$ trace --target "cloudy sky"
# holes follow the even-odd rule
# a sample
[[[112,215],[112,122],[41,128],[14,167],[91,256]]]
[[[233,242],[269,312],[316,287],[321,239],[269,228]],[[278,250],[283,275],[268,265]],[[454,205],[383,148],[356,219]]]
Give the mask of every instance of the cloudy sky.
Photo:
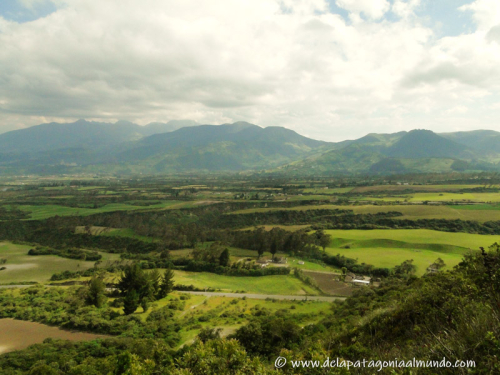
[[[217,124],[242,120],[265,126],[285,126],[313,138],[334,141],[359,137],[371,132],[386,132],[423,128],[440,132],[479,129],[500,129],[500,0],[132,0],[0,0],[0,132],[51,121],[68,122],[81,118],[113,122],[121,118],[141,124],[176,119],[192,119],[204,124]]]

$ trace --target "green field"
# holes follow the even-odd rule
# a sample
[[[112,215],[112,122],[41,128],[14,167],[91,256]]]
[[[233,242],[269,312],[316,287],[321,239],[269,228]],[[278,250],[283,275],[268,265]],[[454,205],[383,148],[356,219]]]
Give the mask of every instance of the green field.
[[[318,271],[334,271],[336,268],[296,258],[284,253],[277,253],[275,257],[283,257],[288,259],[288,263],[284,265],[291,268],[297,268],[305,270]],[[241,249],[242,248],[229,247],[230,254],[231,258],[230,259],[232,263],[245,260],[250,260],[257,261],[257,253],[255,250]],[[170,251],[170,255],[175,258],[188,257],[191,253],[193,249],[182,249],[178,250],[174,250]],[[272,254],[268,252],[264,252],[261,259],[272,259]],[[299,265],[299,261],[305,263]]]
[[[426,201],[435,202],[478,202],[482,203],[495,202],[500,202],[500,194],[496,193],[457,193],[441,192],[423,193],[401,194],[394,193],[398,195],[382,195],[370,196],[370,195],[354,197],[351,199],[362,201],[376,201],[399,202],[422,202]]]
[[[404,216],[395,218],[400,219],[446,219],[453,220],[457,219],[483,222],[500,220],[500,206],[496,205],[483,204],[473,205],[424,205],[420,204],[406,205],[400,205],[388,204],[386,205],[356,205],[350,206],[328,205],[312,205],[287,208],[256,208],[240,210],[230,213],[233,214],[240,214],[286,210],[303,211],[309,210],[328,209],[352,210],[356,214],[372,214],[392,211],[401,212]]]
[[[201,289],[210,288],[219,289],[224,292],[229,292],[244,291],[248,293],[267,294],[296,295],[318,295],[317,291],[304,284],[294,276],[284,275],[254,277],[236,277],[226,276],[209,273],[199,273],[180,271],[175,271],[175,276],[174,280],[176,284],[191,285]]]
[[[440,191],[438,192],[454,191],[466,189],[480,188],[484,185],[461,185],[445,184],[443,185],[383,185],[367,186],[357,187],[351,190],[354,193],[367,193],[379,191],[390,191],[399,192],[411,190],[418,191]]]
[[[420,244],[431,245],[433,244],[448,245],[464,248],[479,249],[479,247],[487,247],[495,242],[500,241],[500,236],[481,235],[477,234],[459,233],[443,232],[424,229],[401,229],[399,230],[330,230],[324,231],[334,238],[352,239],[357,241],[362,240],[374,240],[385,239]]]
[[[375,266],[391,268],[406,260],[413,259],[416,266],[418,275],[424,274],[427,267],[439,257],[446,263],[448,269],[458,264],[469,248],[475,250],[482,246],[486,248],[495,242],[500,240],[500,236],[492,236],[462,233],[452,233],[427,230],[330,230],[325,231],[332,236],[332,245],[327,248],[327,252],[332,255],[340,254],[350,258],[357,259],[359,263],[371,264]]]
[[[139,206],[121,203],[108,204],[98,208],[79,208],[56,205],[19,205],[18,208],[27,212],[31,212],[30,219],[40,220],[55,216],[69,216],[73,215],[80,216],[86,216],[94,214],[106,212],[120,211],[147,210],[169,208],[183,202],[173,201],[166,201],[162,203],[148,206]]]
[[[5,242],[0,242],[0,258],[6,258],[8,262],[4,265],[6,269],[0,272],[0,283],[4,284],[14,282],[30,281],[41,282],[47,282],[53,274],[67,270],[72,271],[81,271],[93,267],[95,262],[75,260],[51,255],[37,256],[30,256],[26,253],[34,246],[20,245]],[[119,260],[119,255],[114,254],[100,253],[103,257],[103,264],[109,261]]]
[[[417,268],[415,273],[419,276],[425,274],[426,270],[437,258],[441,258],[446,264],[446,269],[451,269],[455,266],[460,263],[463,255],[450,253],[438,253],[428,250],[401,248],[365,248],[343,249],[330,249],[326,251],[332,255],[340,254],[349,258],[358,259],[359,263],[364,263],[374,265],[375,267],[388,268],[392,268],[407,260],[413,259],[413,263]]]

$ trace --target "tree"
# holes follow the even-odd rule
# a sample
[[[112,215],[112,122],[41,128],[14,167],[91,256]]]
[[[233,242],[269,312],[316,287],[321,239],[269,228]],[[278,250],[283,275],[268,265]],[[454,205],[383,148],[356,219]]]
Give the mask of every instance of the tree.
[[[99,308],[105,305],[107,299],[105,293],[106,286],[102,279],[95,276],[90,280],[89,284],[86,299],[86,303],[89,305],[93,305],[98,308]]]
[[[402,263],[399,265],[394,267],[394,271],[396,275],[402,276],[414,274],[416,270],[416,266],[413,263],[413,259],[411,260],[407,260]]]
[[[230,257],[229,250],[226,248],[221,254],[219,258],[219,263],[221,266],[226,267],[228,266],[230,261]]]
[[[173,289],[174,285],[173,278],[174,278],[174,274],[173,270],[169,269],[167,269],[164,274],[162,279],[161,282],[160,288],[157,297],[159,299],[165,298]]]
[[[128,311],[130,311],[134,305],[137,297],[137,305],[141,305],[146,312],[147,310],[147,303],[154,299],[154,291],[151,279],[139,266],[136,262],[132,265],[126,266],[122,275],[121,279],[118,284],[118,288],[125,299],[129,298],[130,305]],[[132,294],[132,298],[128,296]]]
[[[445,267],[446,265],[444,261],[440,258],[438,258],[434,263],[430,265],[428,269],[438,271]]]
[[[207,328],[203,328],[197,336],[198,339],[205,343],[210,340],[214,340],[219,339],[221,338],[220,333],[222,332],[222,328],[213,328],[205,327]]]
[[[152,292],[154,296],[157,296],[160,290],[161,278],[160,271],[159,273],[158,269],[155,269],[149,273],[149,277],[151,282]]]
[[[326,234],[322,231],[324,230],[320,230],[315,234],[318,236],[318,240],[319,246],[321,246],[324,252],[326,249],[326,247],[330,245],[331,241],[331,236],[328,234]]]
[[[271,243],[270,251],[272,255],[273,261],[275,257],[275,255],[277,252],[277,244],[275,240]]]
[[[264,253],[264,245],[262,242],[259,246],[257,252],[258,250],[258,259],[260,259],[260,258]]]
[[[136,291],[132,289],[132,290],[128,291],[124,299],[124,314],[127,315],[133,314],[136,311],[140,304],[139,295]]]

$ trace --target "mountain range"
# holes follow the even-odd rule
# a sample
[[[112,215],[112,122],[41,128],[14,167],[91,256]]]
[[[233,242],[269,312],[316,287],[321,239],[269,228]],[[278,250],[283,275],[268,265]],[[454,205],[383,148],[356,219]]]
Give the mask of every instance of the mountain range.
[[[488,130],[436,134],[428,130],[417,130],[387,134],[369,134],[359,139],[334,143],[310,139],[286,128],[273,126],[264,128],[246,122],[218,125],[200,125],[193,121],[186,120],[140,126],[130,122],[103,123],[80,120],[71,124],[49,123],[0,134],[0,174],[15,174],[97,173],[143,174],[168,173],[260,171],[301,175],[317,175],[367,173],[376,174],[500,170],[500,133]]]

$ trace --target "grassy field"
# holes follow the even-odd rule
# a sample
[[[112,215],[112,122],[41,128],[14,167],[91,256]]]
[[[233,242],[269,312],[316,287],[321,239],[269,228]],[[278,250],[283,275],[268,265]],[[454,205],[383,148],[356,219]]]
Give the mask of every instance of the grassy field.
[[[352,187],[349,187],[345,188],[331,188],[327,189],[323,188],[315,188],[303,189],[304,194],[305,193],[312,194],[333,195],[340,194],[344,194],[352,191],[353,189]]]
[[[421,277],[426,271],[427,267],[431,265],[436,259],[441,258],[446,264],[446,269],[451,269],[461,261],[463,255],[451,253],[438,253],[428,250],[401,248],[355,248],[353,249],[327,249],[327,252],[333,255],[340,254],[350,258],[357,259],[361,263],[365,263],[384,268],[392,268],[407,260],[413,259],[413,264],[417,267],[416,274]]]
[[[72,271],[81,271],[93,267],[95,262],[83,261],[53,256],[30,256],[26,254],[32,246],[14,244],[6,242],[0,242],[0,258],[6,258],[8,262],[4,265],[6,269],[0,272],[0,283],[6,283],[28,281],[44,282],[48,281],[53,274],[67,270]],[[108,261],[119,260],[119,255],[115,254],[101,253],[103,256],[103,265]]]
[[[266,294],[297,295],[318,295],[317,291],[304,284],[299,280],[293,276],[285,275],[254,277],[233,277],[208,273],[197,273],[181,271],[175,271],[175,276],[174,280],[176,284],[189,285],[193,285],[198,288],[212,288],[227,292],[244,291],[249,293]]]
[[[332,255],[340,254],[350,258],[358,259],[359,263],[365,263],[380,267],[392,268],[406,260],[413,259],[416,266],[418,275],[424,274],[427,267],[439,257],[446,263],[448,269],[458,264],[469,248],[475,250],[482,246],[487,247],[493,243],[500,240],[499,236],[494,236],[460,233],[452,233],[427,230],[330,230],[325,231],[333,237],[331,246],[327,248],[327,252]]]
[[[369,186],[357,187],[351,190],[354,193],[369,193],[379,191],[390,191],[399,192],[411,190],[420,191],[435,191],[439,192],[448,191],[453,191],[483,187],[483,185],[452,185],[447,185],[383,185]]]
[[[422,202],[426,201],[435,202],[477,202],[482,203],[495,202],[500,202],[500,194],[496,193],[465,193],[435,192],[430,193],[424,192],[426,193],[418,193],[394,195],[368,196],[359,196],[351,198],[352,199],[360,201],[376,201],[399,202]]]
[[[447,219],[452,220],[456,219],[467,220],[482,222],[500,220],[500,205],[482,205],[356,205],[350,206],[328,205],[313,205],[288,208],[260,208],[240,210],[231,214],[239,214],[284,210],[297,210],[334,209],[352,210],[356,214],[373,214],[381,212],[397,211],[404,215],[399,219]],[[286,228],[293,228],[293,230],[307,226],[291,226]]]
[[[145,206],[141,206],[119,203],[110,204],[97,208],[79,208],[56,205],[19,205],[18,208],[27,212],[31,212],[30,219],[39,220],[44,219],[58,215],[59,216],[68,216],[72,215],[81,216],[86,216],[98,213],[118,211],[146,210],[167,208],[176,206],[180,203],[183,204],[183,202],[173,201],[165,201],[160,204]]]
[[[480,246],[487,247],[495,242],[500,241],[500,236],[481,235],[477,234],[443,232],[423,229],[419,229],[413,230],[410,229],[406,230],[330,230],[324,231],[336,239],[351,239],[356,241],[365,240],[390,240],[432,246],[432,244],[448,245],[463,248],[479,249]]]

